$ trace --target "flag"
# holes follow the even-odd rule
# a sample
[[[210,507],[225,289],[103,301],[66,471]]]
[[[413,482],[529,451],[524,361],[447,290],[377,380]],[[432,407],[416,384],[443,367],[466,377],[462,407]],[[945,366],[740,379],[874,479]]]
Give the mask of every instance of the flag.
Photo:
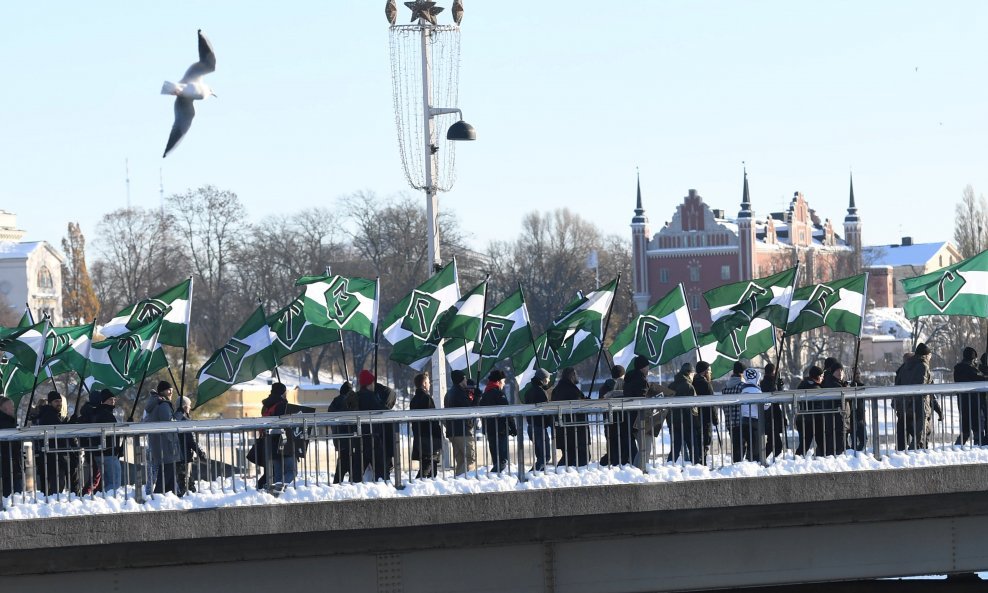
[[[451,370],[462,370],[470,377],[477,379],[485,377],[497,362],[492,359],[484,358],[481,365],[482,356],[474,351],[477,343],[459,338],[443,340],[443,348],[447,362]]]
[[[918,277],[901,280],[907,299],[904,309],[907,318],[912,319],[922,316],[934,315],[957,316],[988,317],[988,250],[955,264]]]
[[[302,298],[306,320],[313,324],[330,329],[354,332],[373,340],[378,320],[379,296],[379,281],[362,278],[332,275],[304,276],[296,280],[296,285],[306,287]]]
[[[14,401],[15,409],[19,404],[23,396],[29,393],[34,389],[35,383],[35,376],[30,371],[26,371],[15,363],[12,356],[8,354],[0,358],[0,384],[2,384],[3,395],[10,398]]]
[[[484,280],[468,293],[459,299],[443,316],[438,325],[439,336],[443,338],[460,338],[473,341],[479,339],[484,312],[487,286],[488,282]]]
[[[84,383],[90,392],[108,389],[116,395],[138,382],[148,375],[168,365],[158,341],[158,337],[168,308],[145,324],[132,331],[94,343],[90,346],[89,359],[86,369]]]
[[[196,403],[197,407],[229,390],[233,385],[251,380],[261,373],[270,370],[277,365],[276,351],[274,343],[277,339],[266,320],[263,308],[258,307],[250,317],[228,342],[214,353],[199,370],[197,375],[199,383]]]
[[[704,297],[709,307],[713,323],[710,330],[720,340],[726,339],[733,331],[746,325],[756,318],[764,318],[780,329],[785,329],[788,318],[788,309],[791,301],[797,268],[794,268],[763,278],[733,283],[713,289],[704,293]]]
[[[579,296],[576,300],[569,303],[564,310],[553,322],[548,333],[549,339],[557,348],[567,339],[572,336],[572,331],[578,329],[585,329],[592,335],[599,340],[603,339],[603,327],[606,316],[611,306],[617,287],[618,279],[616,278],[604,286],[584,296]]]
[[[834,331],[860,335],[865,311],[867,287],[867,273],[825,283],[821,283],[799,288],[794,291],[789,311],[786,335],[792,335],[825,326]]]
[[[420,371],[424,368],[433,354],[440,340],[437,329],[438,323],[446,311],[456,303],[459,297],[455,259],[401,300],[384,318],[381,324],[383,328],[383,335],[392,345],[391,359]]]
[[[617,336],[609,349],[615,363],[630,369],[630,364],[637,355],[645,355],[652,366],[664,364],[696,348],[697,342],[683,287],[679,285],[638,316],[624,329]]]
[[[38,374],[44,356],[46,335],[50,322],[47,318],[43,321],[28,327],[19,328],[9,333],[0,340],[0,349],[13,357],[13,363],[34,376]]]
[[[191,311],[192,279],[190,278],[155,296],[147,298],[119,312],[98,331],[105,337],[116,337],[133,331],[159,317],[164,317],[158,342],[165,345],[183,348],[187,346],[188,330]]]
[[[273,335],[273,344],[277,359],[280,360],[290,354],[313,347],[340,341],[341,337],[339,329],[330,329],[323,325],[317,325],[311,322],[307,313],[312,311],[305,309],[305,295],[301,295],[286,306],[269,317],[267,321]]]
[[[480,340],[473,348],[485,357],[498,361],[509,358],[522,349],[532,344],[532,335],[530,319],[522,291],[518,289],[493,308],[484,317]]]
[[[519,402],[524,402],[526,393],[537,369],[542,369],[553,375],[558,369],[562,360],[558,351],[553,347],[548,339],[548,333],[544,333],[537,338],[533,344],[531,343],[517,352],[512,358],[512,363],[519,389]]]
[[[699,359],[707,362],[711,365],[712,377],[716,379],[731,371],[735,362],[744,359],[750,359],[766,352],[775,345],[775,328],[767,319],[755,318],[749,324],[733,330],[726,338],[719,340],[713,332],[702,334],[698,337],[699,350],[698,355]]]
[[[50,328],[46,337],[44,366],[52,377],[73,371],[82,376],[85,371],[85,367],[89,355],[95,323],[85,325],[60,328]]]

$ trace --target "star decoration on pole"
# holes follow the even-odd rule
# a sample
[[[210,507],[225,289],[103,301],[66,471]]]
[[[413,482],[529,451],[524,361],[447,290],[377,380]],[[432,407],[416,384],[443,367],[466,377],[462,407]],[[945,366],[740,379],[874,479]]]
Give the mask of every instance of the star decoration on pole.
[[[437,25],[436,15],[442,12],[444,8],[435,6],[437,2],[430,0],[416,0],[404,3],[412,12],[411,23],[413,23],[420,19],[424,19],[433,25]]]

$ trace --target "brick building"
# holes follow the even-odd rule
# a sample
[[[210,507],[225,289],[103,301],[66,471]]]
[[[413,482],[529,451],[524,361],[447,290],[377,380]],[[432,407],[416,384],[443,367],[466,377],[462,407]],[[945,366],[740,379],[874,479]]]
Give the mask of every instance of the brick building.
[[[855,203],[852,179],[847,211],[842,225],[843,236],[838,235],[830,218],[821,219],[800,192],[795,192],[787,210],[758,217],[751,201],[747,175],[745,171],[740,208],[735,218],[727,216],[725,210],[709,207],[695,189],[690,189],[670,220],[652,235],[643,207],[640,180],[638,184],[637,203],[632,220],[633,296],[637,309],[642,311],[660,298],[679,283],[683,283],[695,324],[705,331],[710,325],[709,313],[702,296],[703,292],[728,283],[766,276],[800,264],[799,284],[826,281],[850,275],[861,269],[862,227]]]

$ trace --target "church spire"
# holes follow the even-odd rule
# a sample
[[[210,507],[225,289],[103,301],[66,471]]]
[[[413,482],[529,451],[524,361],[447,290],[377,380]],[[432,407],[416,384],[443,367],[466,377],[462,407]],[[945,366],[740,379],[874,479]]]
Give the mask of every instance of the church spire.
[[[640,172],[636,171],[637,181],[637,199],[635,211],[635,216],[632,221],[632,224],[646,223],[647,219],[644,215],[644,209],[642,203],[642,198],[640,182]]]
[[[847,211],[847,215],[845,218],[845,222],[857,222],[858,220],[857,210],[855,201],[853,185],[853,172],[850,177],[849,205]]]
[[[744,169],[743,193],[741,207],[738,218],[752,218],[752,213],[746,167]]]

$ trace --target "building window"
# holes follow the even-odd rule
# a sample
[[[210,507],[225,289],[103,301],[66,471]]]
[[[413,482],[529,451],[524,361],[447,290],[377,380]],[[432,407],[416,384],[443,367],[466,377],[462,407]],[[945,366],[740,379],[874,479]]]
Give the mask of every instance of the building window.
[[[731,280],[731,270],[729,265],[722,265],[721,270],[721,280]]]
[[[37,282],[39,289],[45,289],[52,290],[54,287],[52,276],[50,272],[46,266],[42,266],[38,271]]]
[[[659,283],[669,283],[669,270],[665,268],[661,268],[659,271]]]
[[[690,306],[692,310],[696,311],[700,309],[700,294],[690,294]]]
[[[690,265],[689,269],[690,282],[700,282],[700,265]]]

